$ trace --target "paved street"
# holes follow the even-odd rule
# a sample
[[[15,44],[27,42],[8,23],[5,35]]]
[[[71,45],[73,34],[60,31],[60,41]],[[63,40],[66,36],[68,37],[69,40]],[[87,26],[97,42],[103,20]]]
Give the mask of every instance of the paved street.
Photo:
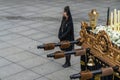
[[[89,21],[88,12],[90,12],[90,10],[96,8],[99,13],[99,19],[98,24],[104,25],[106,24],[107,8],[108,7],[110,7],[112,11],[115,8],[120,10],[120,0],[0,0],[0,80],[70,80],[69,77],[72,74],[78,73],[80,70],[80,57],[76,57],[72,56],[71,62],[72,66],[68,68],[63,68],[62,65],[65,60],[63,59],[65,58],[56,60],[52,59],[49,59],[45,56],[48,54],[57,51],[55,50],[60,50],[58,47],[54,50],[48,51],[40,50],[37,49],[37,45],[38,45],[49,42],[57,42],[59,41],[57,36],[58,32],[61,22],[64,6],[69,5],[71,9],[71,12],[73,17],[75,34],[75,39],[79,38],[80,25],[81,27],[80,22],[83,21]],[[78,47],[76,46],[76,48],[80,48]]]

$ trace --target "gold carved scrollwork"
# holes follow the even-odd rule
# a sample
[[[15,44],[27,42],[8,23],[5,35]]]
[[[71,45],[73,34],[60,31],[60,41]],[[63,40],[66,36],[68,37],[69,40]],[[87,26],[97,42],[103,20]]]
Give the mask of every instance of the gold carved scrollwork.
[[[82,39],[83,37],[84,39],[85,41],[86,39],[87,32],[86,29],[88,26],[88,24],[86,22],[82,21],[81,24],[81,31],[79,33]]]
[[[106,31],[100,31],[97,36],[97,45],[102,52],[107,52],[108,50],[108,46],[109,42],[108,38],[109,38],[105,32]]]
[[[81,39],[82,37],[85,41],[86,40],[86,36],[87,32],[86,30],[81,30],[80,33]]]
[[[119,63],[120,61],[120,55],[117,55],[116,59]]]
[[[81,30],[80,32],[80,36],[83,38],[85,36],[84,32],[85,34],[84,30]]]
[[[111,49],[110,48],[108,54],[112,59],[114,56],[114,51]]]

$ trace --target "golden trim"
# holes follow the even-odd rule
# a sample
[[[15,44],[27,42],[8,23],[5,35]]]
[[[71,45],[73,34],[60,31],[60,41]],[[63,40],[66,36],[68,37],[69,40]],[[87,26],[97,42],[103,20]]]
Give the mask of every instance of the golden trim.
[[[101,80],[101,76],[100,78],[101,75],[99,74],[95,76],[94,79],[95,80]]]
[[[120,78],[120,74],[116,72],[115,73],[114,71],[113,76],[117,76],[115,77]],[[113,78],[113,80],[114,80],[114,79]]]
[[[85,62],[81,60],[80,63],[81,65],[85,65]]]

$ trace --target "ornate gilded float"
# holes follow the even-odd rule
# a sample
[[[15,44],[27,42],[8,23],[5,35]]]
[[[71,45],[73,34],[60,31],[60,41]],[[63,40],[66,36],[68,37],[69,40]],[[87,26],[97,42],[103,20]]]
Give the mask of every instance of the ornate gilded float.
[[[117,78],[113,79],[115,78],[111,79],[112,80],[120,80],[120,11],[118,9],[118,14],[115,8],[114,12],[114,16],[113,18],[113,14],[112,12],[112,16],[111,20],[110,25],[103,26],[99,26],[93,29],[94,28],[90,26],[90,28],[86,22],[82,22],[81,24],[81,28],[80,33],[79,33],[81,37],[80,38],[84,41],[82,45],[82,47],[86,48],[90,48],[91,49],[90,53],[91,52],[88,56],[92,56],[92,59],[88,58],[89,60],[88,61],[87,62],[89,63],[94,65],[94,61],[95,61],[95,66],[100,66],[100,68],[107,67],[113,67],[117,65],[119,68],[117,71],[113,72],[113,76]],[[102,80],[108,80],[110,79],[99,79]],[[90,60],[92,60],[92,63],[90,61],[90,63],[89,62],[89,61]],[[96,65],[99,63],[101,65]],[[97,80],[96,78],[95,80]]]

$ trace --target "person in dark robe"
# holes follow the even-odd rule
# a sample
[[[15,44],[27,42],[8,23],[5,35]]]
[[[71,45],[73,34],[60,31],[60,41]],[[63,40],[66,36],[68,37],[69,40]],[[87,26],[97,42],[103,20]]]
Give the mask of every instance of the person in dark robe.
[[[74,39],[74,33],[73,22],[70,10],[69,6],[65,6],[63,14],[63,16],[61,24],[58,35],[59,40],[62,41],[67,41],[65,40],[69,41],[73,41]],[[66,58],[65,64],[62,66],[65,68],[71,66],[70,59],[71,59],[71,55],[66,55],[65,59]],[[65,49],[61,49],[61,50],[66,51],[70,51],[74,49],[74,45],[69,46],[71,47]]]

